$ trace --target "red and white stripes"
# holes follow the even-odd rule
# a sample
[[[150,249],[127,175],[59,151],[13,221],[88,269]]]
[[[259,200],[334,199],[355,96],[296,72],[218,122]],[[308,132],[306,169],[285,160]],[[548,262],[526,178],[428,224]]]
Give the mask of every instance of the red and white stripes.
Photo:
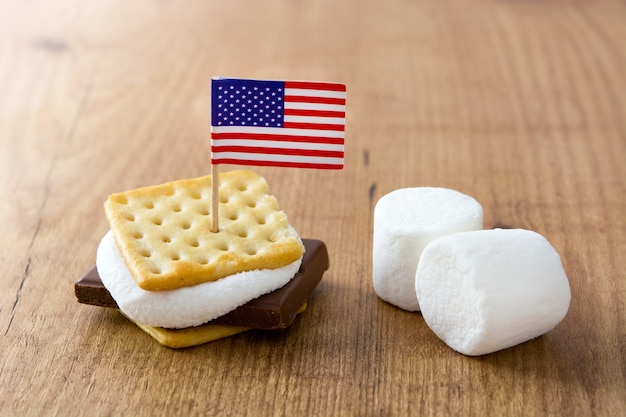
[[[345,119],[346,103],[346,88],[343,84],[319,82],[284,81],[284,90],[283,103],[283,126],[275,127],[245,126],[212,126],[211,140],[212,164],[232,164],[326,169],[342,169],[344,162]]]

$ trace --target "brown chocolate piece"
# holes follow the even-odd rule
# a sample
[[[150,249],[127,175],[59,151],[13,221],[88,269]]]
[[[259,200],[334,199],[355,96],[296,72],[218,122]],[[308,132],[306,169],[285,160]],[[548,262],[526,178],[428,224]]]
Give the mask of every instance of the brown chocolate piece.
[[[83,276],[74,284],[75,294],[79,303],[80,303],[103,307],[118,308],[118,305],[109,292],[104,286],[100,278],[95,265],[82,275]]]
[[[259,329],[278,329],[285,328],[292,324],[301,306],[305,303],[312,292],[322,278],[323,274],[329,267],[329,259],[325,244],[321,240],[303,239],[305,250],[302,263],[299,270],[291,281],[281,288],[250,301],[227,314],[212,321],[210,323],[249,327]],[[75,284],[75,295],[80,303],[104,307],[118,308],[117,304],[101,281],[94,265]]]

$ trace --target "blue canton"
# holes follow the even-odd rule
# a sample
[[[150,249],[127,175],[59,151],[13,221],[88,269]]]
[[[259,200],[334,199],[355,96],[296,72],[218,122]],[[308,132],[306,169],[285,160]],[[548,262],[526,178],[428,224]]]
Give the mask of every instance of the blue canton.
[[[266,81],[234,79],[212,79],[212,126],[220,127],[233,126],[266,127],[282,127],[284,115],[284,81]]]

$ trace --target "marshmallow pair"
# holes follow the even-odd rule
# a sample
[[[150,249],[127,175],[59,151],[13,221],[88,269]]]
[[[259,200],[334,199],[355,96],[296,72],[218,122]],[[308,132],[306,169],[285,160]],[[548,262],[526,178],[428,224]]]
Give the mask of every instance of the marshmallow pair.
[[[558,253],[543,236],[531,231],[518,229],[481,230],[468,207],[478,210],[482,227],[482,208],[471,198],[451,190],[427,188],[409,188],[395,191],[383,197],[376,206],[374,223],[373,278],[375,291],[383,299],[399,307],[412,311],[420,310],[428,326],[451,348],[463,354],[472,356],[490,353],[513,346],[544,334],[556,326],[567,314],[571,297],[569,284]],[[407,288],[410,280],[412,285],[412,292]],[[429,196],[433,201],[422,201]],[[439,233],[433,233],[434,224]]]

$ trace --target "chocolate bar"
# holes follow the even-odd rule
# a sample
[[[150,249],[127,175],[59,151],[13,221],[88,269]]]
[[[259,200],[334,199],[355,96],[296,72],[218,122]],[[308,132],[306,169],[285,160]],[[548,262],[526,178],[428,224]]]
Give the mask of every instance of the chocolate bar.
[[[305,250],[300,268],[292,280],[281,288],[252,300],[225,315],[210,322],[216,324],[223,324],[261,329],[282,329],[291,325],[303,304],[305,304],[310,295],[320,281],[324,273],[329,267],[329,258],[325,244],[321,240],[303,239]],[[78,302],[96,306],[114,308],[118,307],[115,301],[103,284],[94,265],[74,284],[75,292]]]

